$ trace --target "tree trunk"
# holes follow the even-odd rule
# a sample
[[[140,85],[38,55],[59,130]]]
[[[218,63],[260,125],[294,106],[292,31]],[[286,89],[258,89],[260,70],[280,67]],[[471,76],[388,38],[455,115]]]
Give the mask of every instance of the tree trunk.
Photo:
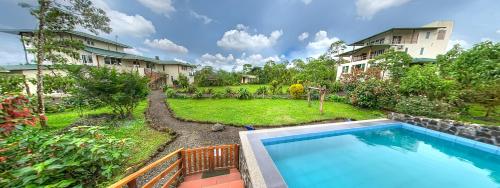
[[[40,8],[38,15],[39,22],[37,36],[37,53],[36,57],[37,65],[37,91],[38,109],[37,109],[41,127],[45,128],[47,127],[46,120],[44,105],[43,84],[43,79],[42,64],[45,58],[44,49],[45,35],[44,37],[45,23],[45,16],[49,2],[45,0],[39,0]]]

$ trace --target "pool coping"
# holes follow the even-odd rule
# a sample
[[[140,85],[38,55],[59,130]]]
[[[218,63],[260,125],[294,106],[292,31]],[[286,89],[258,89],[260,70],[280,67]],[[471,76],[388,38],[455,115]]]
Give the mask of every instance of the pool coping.
[[[399,126],[406,129],[459,144],[477,149],[494,154],[500,155],[500,147],[488,144],[433,130],[397,121],[386,119],[371,119],[373,120],[354,121],[350,122],[332,123],[279,128],[250,131],[242,131],[239,133],[244,157],[246,161],[252,187],[273,188],[283,188],[287,187],[285,182],[267,151],[263,142],[273,142],[286,139],[286,137],[297,137],[297,135],[303,135],[306,137],[324,136],[325,134],[340,133],[346,133],[340,130],[345,130],[349,132],[356,130],[360,130],[381,129],[393,126]]]

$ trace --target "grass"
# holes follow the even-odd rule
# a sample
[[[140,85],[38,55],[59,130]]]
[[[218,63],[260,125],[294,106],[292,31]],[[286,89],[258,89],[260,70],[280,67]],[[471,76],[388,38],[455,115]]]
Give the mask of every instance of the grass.
[[[303,100],[273,99],[255,99],[249,100],[227,99],[204,99],[200,100],[190,99],[168,99],[168,104],[178,117],[189,120],[215,122],[238,125],[249,125],[272,126],[304,123],[321,120],[329,120],[339,118],[348,118],[357,120],[361,120],[379,118],[383,117],[383,112],[376,110],[372,110],[360,109],[347,104],[329,102],[325,102],[325,111],[324,115],[319,115],[319,101],[313,101],[312,106],[308,108],[307,101]]]
[[[245,85],[229,86],[217,86],[203,87],[199,87],[199,89],[206,89],[211,88],[215,91],[226,91],[224,90],[228,87],[232,89],[234,91],[238,91],[240,87],[241,88],[246,88],[249,92],[254,93],[255,93],[258,88],[262,86],[266,86],[269,90],[270,86],[271,85],[259,84],[249,84]],[[282,89],[283,92],[286,93],[287,89],[288,86],[283,86]]]
[[[469,114],[460,116],[459,119],[460,120],[468,122],[482,124],[489,125],[493,125],[500,126],[500,106],[497,106],[494,111],[490,114],[489,118],[484,118],[484,117],[486,113],[486,108],[480,105],[476,104],[471,104],[469,110],[468,109]]]
[[[144,112],[147,106],[147,101],[142,101],[134,111],[133,114],[134,118],[131,120],[124,120],[120,122],[120,126],[115,127],[111,126],[103,132],[120,139],[129,138],[131,141],[131,158],[128,162],[129,167],[147,158],[157,150],[157,148],[169,141],[171,138],[169,134],[156,131],[147,126],[145,121]],[[47,115],[48,119],[48,124],[51,131],[63,129],[80,118],[78,113],[75,111],[71,111],[67,112],[57,113]],[[105,107],[92,110],[87,110],[82,113],[86,115],[94,114],[111,113],[111,109],[107,107]]]

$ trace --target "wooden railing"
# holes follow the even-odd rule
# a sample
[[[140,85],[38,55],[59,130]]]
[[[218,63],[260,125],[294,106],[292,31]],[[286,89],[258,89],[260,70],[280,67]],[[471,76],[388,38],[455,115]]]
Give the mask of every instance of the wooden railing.
[[[152,169],[168,162],[173,161],[170,165],[141,187],[149,188],[154,186],[159,183],[161,179],[166,177],[170,174],[174,174],[160,187],[168,187],[174,183],[179,179],[179,177],[195,173],[219,169],[238,167],[239,153],[239,144],[234,144],[232,145],[227,145],[213,146],[190,149],[179,149],[156,161],[148,165],[126,177],[113,184],[108,188],[120,188],[126,185],[129,188],[137,188],[137,179],[141,176],[152,170]]]
[[[238,152],[238,144],[230,145],[213,146],[191,149],[187,149],[182,151],[183,164],[184,174],[187,175],[200,172],[213,170],[226,168],[237,167],[239,157]]]

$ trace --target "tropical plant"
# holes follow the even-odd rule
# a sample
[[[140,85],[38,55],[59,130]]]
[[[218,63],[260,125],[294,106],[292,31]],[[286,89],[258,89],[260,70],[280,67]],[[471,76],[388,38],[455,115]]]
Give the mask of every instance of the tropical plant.
[[[388,71],[390,77],[393,81],[398,82],[400,78],[404,76],[413,58],[405,52],[400,51],[396,51],[392,48],[390,49],[384,53],[375,57],[371,60],[368,62],[373,65],[371,66],[379,67],[382,71],[382,77],[386,77],[385,76]]]
[[[25,126],[35,126],[37,120],[35,117],[34,113],[30,110],[31,108],[30,102],[28,98],[22,95],[13,95],[7,94],[9,95],[0,95],[0,134],[9,134],[13,129],[17,128],[21,128]]]
[[[377,79],[370,79],[362,82],[358,84],[354,90],[349,94],[350,103],[356,106],[367,108],[391,108],[396,102],[397,89],[388,86],[390,85],[385,81]]]
[[[297,99],[302,98],[304,94],[304,86],[301,84],[294,84],[290,86],[289,90],[290,94],[293,97],[291,98]]]
[[[178,79],[178,86],[182,88],[188,88],[189,84],[189,80],[188,77],[183,74],[179,74]]]
[[[0,187],[94,187],[103,182],[111,180],[114,175],[119,171],[123,169],[123,164],[130,158],[127,151],[129,140],[120,140],[103,133],[100,127],[75,127],[62,134],[56,134],[38,129],[29,127],[13,131],[10,136],[0,141]]]
[[[238,99],[242,100],[251,99],[252,97],[251,93],[246,89],[248,88],[241,88],[238,90],[237,97]]]
[[[201,99],[203,96],[203,92],[201,91],[196,91],[193,96],[193,98],[197,99]]]
[[[428,96],[431,100],[436,99],[441,99],[449,95],[447,94],[453,90],[455,85],[453,80],[446,80],[442,78],[438,73],[438,68],[433,65],[426,65],[424,66],[414,66],[409,69],[405,76],[402,77],[400,83],[400,89],[401,93],[407,96],[414,95],[424,95]]]
[[[34,48],[27,51],[36,55],[37,65],[37,112],[40,116],[44,116],[45,112],[44,101],[44,89],[42,67],[43,61],[49,61],[55,64],[63,64],[67,62],[66,55],[79,60],[79,55],[78,51],[84,48],[82,41],[75,38],[65,37],[60,37],[59,32],[64,31],[70,31],[76,28],[85,29],[97,35],[101,31],[105,33],[111,32],[109,25],[110,19],[106,16],[106,12],[99,8],[94,7],[91,0],[68,0],[63,3],[49,0],[37,0],[37,5],[33,5],[26,3],[20,3],[21,6],[29,9],[30,13],[36,18],[38,26],[31,39],[24,39],[33,44]],[[40,118],[40,125],[46,128],[46,122],[45,118]]]
[[[255,94],[258,95],[264,96],[268,94],[268,88],[265,86],[261,86],[256,90]]]

